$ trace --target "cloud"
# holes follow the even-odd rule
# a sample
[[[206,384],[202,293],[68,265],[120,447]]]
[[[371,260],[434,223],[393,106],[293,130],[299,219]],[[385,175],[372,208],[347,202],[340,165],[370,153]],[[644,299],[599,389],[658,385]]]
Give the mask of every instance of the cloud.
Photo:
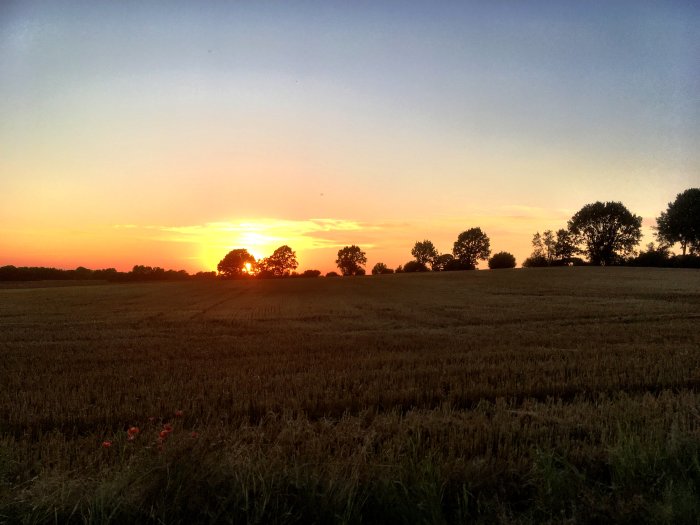
[[[213,222],[196,225],[149,225],[140,227],[133,225],[114,225],[118,229],[137,229],[141,236],[162,242],[183,243],[205,246],[210,250],[221,250],[236,248],[246,248],[257,256],[269,253],[281,245],[287,244],[301,251],[342,247],[350,243],[357,242],[356,238],[370,232],[381,231],[383,227],[351,220],[324,218],[301,220],[284,220],[263,218],[252,220],[242,220],[234,222]],[[374,245],[366,244],[366,248]]]

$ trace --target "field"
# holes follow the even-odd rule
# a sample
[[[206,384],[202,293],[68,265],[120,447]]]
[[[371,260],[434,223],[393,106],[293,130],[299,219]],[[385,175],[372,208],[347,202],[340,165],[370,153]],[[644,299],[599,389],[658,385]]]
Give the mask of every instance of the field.
[[[0,523],[602,523],[700,523],[700,271],[578,267],[337,278],[0,288]]]

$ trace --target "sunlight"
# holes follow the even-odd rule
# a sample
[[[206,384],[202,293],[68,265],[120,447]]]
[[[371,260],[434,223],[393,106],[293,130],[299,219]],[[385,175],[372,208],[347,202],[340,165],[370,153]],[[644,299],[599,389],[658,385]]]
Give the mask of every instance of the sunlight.
[[[281,245],[289,245],[298,253],[317,249],[341,247],[350,241],[337,239],[339,234],[346,232],[356,232],[360,230],[372,230],[378,228],[351,221],[336,219],[317,219],[296,221],[292,220],[259,219],[236,222],[225,222],[207,223],[202,225],[155,228],[165,233],[163,240],[192,243],[199,246],[198,260],[209,270],[216,270],[218,264],[228,251],[238,248],[245,248],[257,261],[269,255]]]

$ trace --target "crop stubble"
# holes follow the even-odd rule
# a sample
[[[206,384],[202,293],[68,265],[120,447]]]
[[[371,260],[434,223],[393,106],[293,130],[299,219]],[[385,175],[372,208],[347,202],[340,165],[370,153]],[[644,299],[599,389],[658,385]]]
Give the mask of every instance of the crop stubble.
[[[700,389],[700,272],[614,268],[562,268],[554,269],[381,276],[358,278],[128,284],[71,287],[0,289],[0,477],[4,516],[31,515],[36,523],[54,511],[85,521],[99,496],[138,522],[192,515],[206,522],[236,515],[235,521],[324,521],[325,512],[341,521],[457,521],[467,518],[518,522],[595,519],[594,507],[606,518],[637,515],[641,520],[694,515],[675,500],[697,491],[697,473],[677,473],[673,463],[698,457]],[[158,484],[160,470],[175,466],[192,470],[180,489],[192,499],[215,490],[217,478],[232,494],[229,500],[203,501],[195,512]],[[177,427],[163,451],[154,444],[159,424],[169,421]],[[137,443],[125,443],[125,430],[135,424],[144,430]],[[102,450],[99,445],[105,439],[114,440],[114,450]],[[164,500],[155,504],[147,495],[164,491]],[[639,489],[657,474],[659,487]],[[668,489],[664,476],[682,489]],[[174,421],[174,410],[182,410],[185,416]],[[151,475],[133,478],[140,469]]]

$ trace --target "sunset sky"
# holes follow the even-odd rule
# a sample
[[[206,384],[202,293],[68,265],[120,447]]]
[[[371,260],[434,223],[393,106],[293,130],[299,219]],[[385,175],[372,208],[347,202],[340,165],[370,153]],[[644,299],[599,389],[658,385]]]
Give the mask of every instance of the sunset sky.
[[[647,243],[656,217],[680,191],[700,185],[700,6],[696,1],[564,2],[220,2],[64,2],[4,1],[0,3],[0,264],[129,269],[136,263],[192,271],[213,270],[230,248],[246,248],[259,258],[285,243],[297,251],[301,269],[333,270],[336,251],[344,245],[357,243],[367,251],[369,269],[380,260],[392,267],[408,262],[414,241],[430,238],[441,252],[449,252],[459,232],[478,225],[490,236],[492,251],[510,250],[520,263],[528,255],[533,232],[561,228],[583,204],[617,199],[643,218]]]

